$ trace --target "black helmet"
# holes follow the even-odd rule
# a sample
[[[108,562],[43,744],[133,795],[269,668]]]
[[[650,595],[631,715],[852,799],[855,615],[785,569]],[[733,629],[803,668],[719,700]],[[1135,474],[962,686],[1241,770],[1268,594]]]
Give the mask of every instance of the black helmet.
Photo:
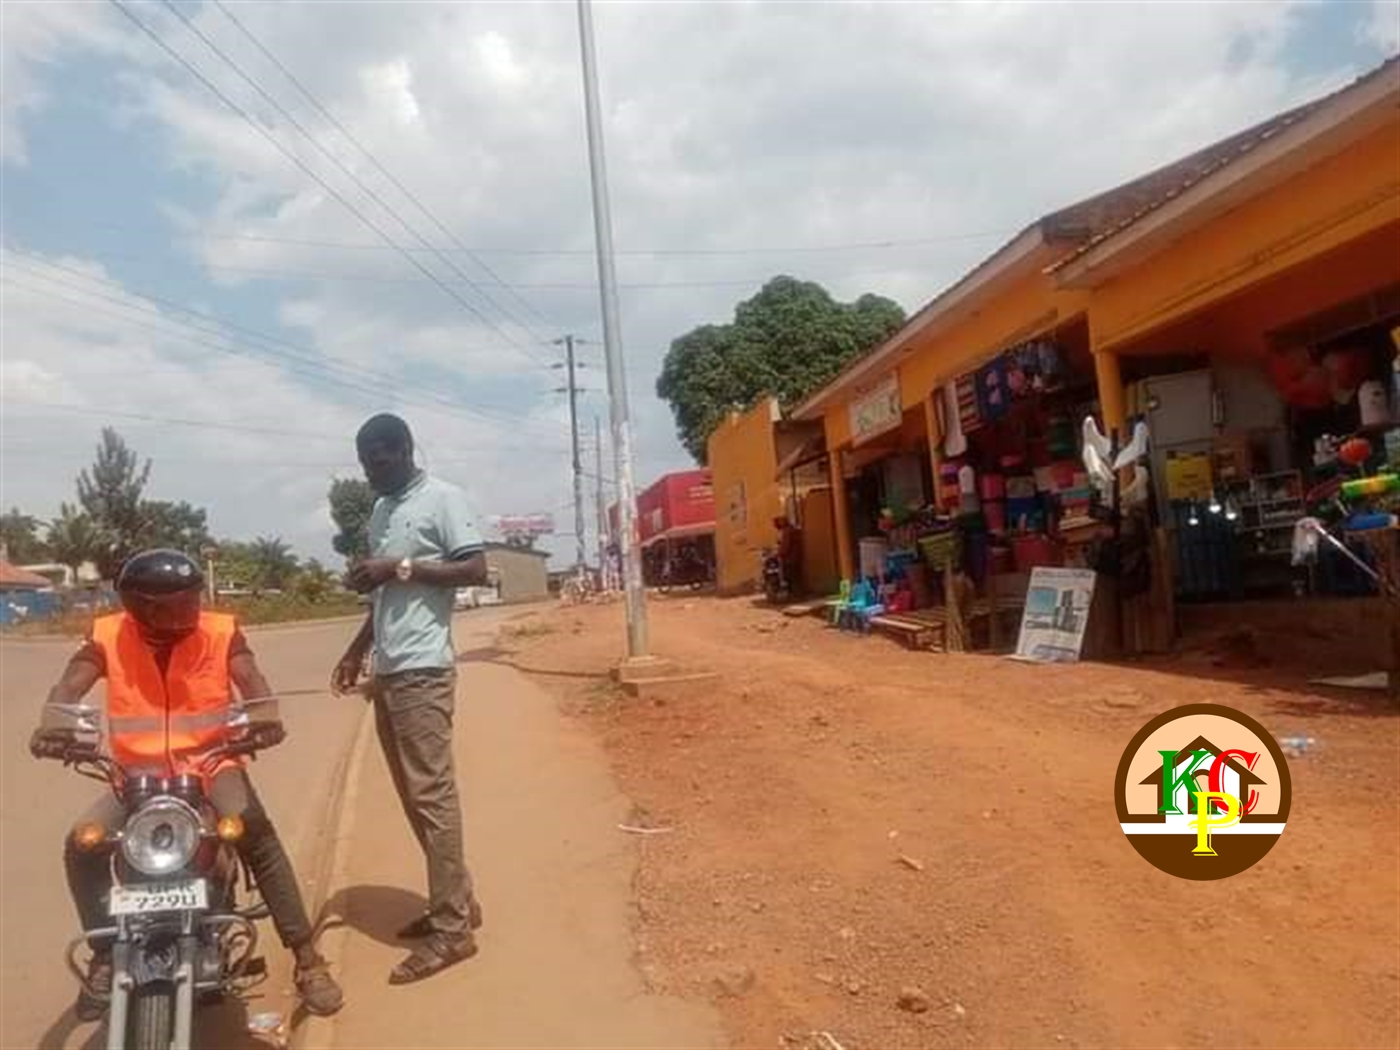
[[[125,562],[117,580],[117,587],[124,608],[138,623],[146,635],[157,640],[177,640],[197,628],[204,577],[197,563],[181,552],[164,548],[137,553]]]

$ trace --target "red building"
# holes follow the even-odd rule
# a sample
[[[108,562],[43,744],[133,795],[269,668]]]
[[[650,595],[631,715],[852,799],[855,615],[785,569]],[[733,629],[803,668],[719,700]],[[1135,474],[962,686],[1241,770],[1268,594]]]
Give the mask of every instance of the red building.
[[[637,526],[644,553],[644,573],[649,586],[669,582],[696,583],[712,579],[714,562],[715,505],[711,471],[707,468],[668,473],[638,494],[637,501]],[[609,512],[613,528],[617,529],[617,509],[615,505]]]

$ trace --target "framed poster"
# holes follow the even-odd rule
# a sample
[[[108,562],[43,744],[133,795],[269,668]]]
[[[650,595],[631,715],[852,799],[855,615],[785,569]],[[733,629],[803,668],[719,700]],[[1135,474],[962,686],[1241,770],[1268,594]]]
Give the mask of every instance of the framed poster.
[[[1020,659],[1036,662],[1077,662],[1081,653],[1095,585],[1095,573],[1088,569],[1037,567],[1032,570],[1015,656]]]

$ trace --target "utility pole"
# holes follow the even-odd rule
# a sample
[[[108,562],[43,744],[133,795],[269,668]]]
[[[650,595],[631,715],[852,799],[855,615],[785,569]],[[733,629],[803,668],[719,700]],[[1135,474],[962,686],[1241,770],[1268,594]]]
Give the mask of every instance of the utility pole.
[[[599,282],[610,405],[610,427],[614,455],[624,580],[628,660],[648,657],[647,615],[637,523],[629,411],[620,323],[600,99],[598,87],[591,0],[577,0],[586,121]]]
[[[555,345],[564,345],[566,349],[567,389],[569,403],[572,449],[572,472],[576,551],[575,574],[580,575],[584,572],[586,561],[586,542],[584,522],[583,481],[577,406],[578,387],[576,379],[575,336],[566,334],[562,339],[554,340]]]
[[[609,567],[608,550],[609,532],[603,474],[603,459],[601,419],[595,414],[594,421],[595,482],[596,490],[597,546],[599,573],[599,588],[604,591],[608,591],[608,577]]]

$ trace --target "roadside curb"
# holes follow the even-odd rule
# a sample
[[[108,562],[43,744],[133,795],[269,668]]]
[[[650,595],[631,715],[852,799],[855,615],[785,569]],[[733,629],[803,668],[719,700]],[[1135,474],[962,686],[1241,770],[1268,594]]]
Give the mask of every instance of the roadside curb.
[[[350,931],[342,916],[331,917],[325,913],[334,889],[344,885],[348,877],[360,782],[366,753],[371,735],[372,701],[366,701],[354,738],[326,808],[326,826],[333,828],[332,837],[318,860],[309,905],[318,933],[318,946],[335,968],[343,961]],[[301,1022],[292,1028],[287,1045],[295,1050],[329,1050],[335,1043],[336,1018],[306,1014]],[[328,927],[326,922],[333,918],[342,920]]]

